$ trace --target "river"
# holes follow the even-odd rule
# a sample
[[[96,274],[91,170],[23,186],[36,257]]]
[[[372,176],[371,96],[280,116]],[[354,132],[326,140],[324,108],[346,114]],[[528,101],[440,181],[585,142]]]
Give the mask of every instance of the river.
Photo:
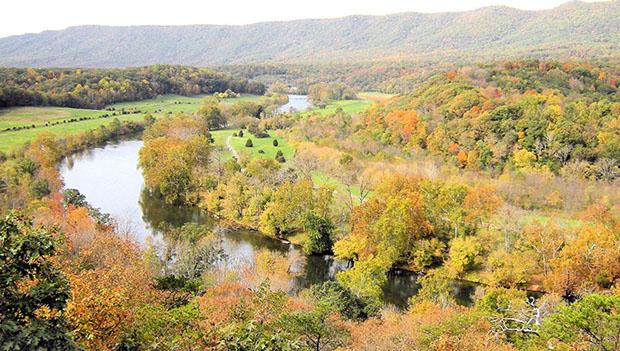
[[[132,233],[133,239],[138,242],[144,244],[151,240],[163,242],[162,224],[166,223],[173,226],[180,226],[191,221],[213,226],[215,220],[195,208],[168,206],[145,190],[141,170],[137,167],[139,150],[143,144],[141,140],[125,140],[82,152],[65,159],[60,166],[60,171],[66,187],[78,189],[90,204],[111,215],[119,224],[123,231]],[[337,272],[346,268],[346,263],[329,256],[305,256],[297,246],[286,244],[256,232],[245,230],[220,232],[223,248],[231,264],[251,262],[258,250],[266,249],[295,257],[301,257],[305,262],[302,274],[290,282],[292,291],[298,291],[311,285],[334,278]],[[419,288],[414,275],[390,275],[384,291],[384,302],[399,307],[406,307],[407,299],[415,294]],[[473,290],[472,286],[455,283],[454,294],[461,303],[468,304]]]
[[[297,111],[303,111],[313,106],[309,101],[307,95],[291,95],[287,95],[289,100],[287,104],[283,105],[278,108],[278,112],[288,112],[292,110]]]

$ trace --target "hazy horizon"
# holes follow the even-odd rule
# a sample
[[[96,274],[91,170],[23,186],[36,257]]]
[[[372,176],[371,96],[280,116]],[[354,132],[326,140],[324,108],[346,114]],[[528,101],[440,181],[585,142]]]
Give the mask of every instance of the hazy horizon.
[[[86,25],[117,26],[134,26],[149,25],[160,26],[183,25],[244,25],[263,22],[334,18],[355,15],[383,15],[406,12],[432,13],[468,11],[491,6],[506,6],[523,10],[541,10],[554,8],[572,0],[519,0],[515,1],[497,0],[475,0],[466,2],[453,0],[423,1],[387,0],[380,3],[367,0],[332,2],[325,0],[318,0],[311,4],[305,3],[296,3],[294,8],[280,0],[265,0],[259,3],[246,1],[214,5],[188,0],[178,0],[173,8],[161,6],[157,3],[140,1],[124,2],[118,0],[89,4],[88,11],[82,11],[77,0],[64,0],[40,3],[35,0],[28,0],[17,3],[6,4],[7,13],[18,14],[5,19],[0,28],[0,38],[11,36],[54,30],[60,30],[75,26]],[[604,2],[593,0],[587,0],[583,2]],[[21,14],[28,15],[25,19]],[[119,7],[125,10],[119,12]],[[238,10],[243,6],[243,11]]]

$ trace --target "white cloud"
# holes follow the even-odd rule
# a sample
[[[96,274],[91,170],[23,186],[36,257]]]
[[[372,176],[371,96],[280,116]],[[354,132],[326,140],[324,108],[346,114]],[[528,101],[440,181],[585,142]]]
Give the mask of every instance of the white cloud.
[[[325,18],[356,14],[384,14],[409,11],[426,12],[457,11],[468,10],[491,5],[506,5],[529,10],[551,8],[567,1],[565,0],[398,0],[288,0],[204,0],[200,1],[192,0],[86,0],[5,0],[1,6],[0,23],[0,37],[11,35],[61,29],[71,26],[87,24],[114,25],[141,25],[148,24],[169,25],[192,24],[244,24],[265,21],[272,21],[308,18]]]

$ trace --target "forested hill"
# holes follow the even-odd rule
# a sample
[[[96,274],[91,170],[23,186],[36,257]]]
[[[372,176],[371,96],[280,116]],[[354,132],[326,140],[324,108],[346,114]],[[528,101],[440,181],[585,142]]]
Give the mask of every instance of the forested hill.
[[[430,14],[406,13],[383,16],[353,16],[334,19],[314,19],[235,26],[205,25],[171,26],[142,26],[120,27],[90,26],[72,27],[65,30],[0,38],[0,66],[57,67],[106,67],[135,66],[159,63],[182,64],[201,66],[210,65],[268,62],[355,61],[386,59],[405,59],[431,61],[487,60],[523,56],[587,58],[605,56],[620,50],[620,0],[593,3],[571,2],[550,10],[538,11],[524,11],[506,7],[489,7],[467,12]]]

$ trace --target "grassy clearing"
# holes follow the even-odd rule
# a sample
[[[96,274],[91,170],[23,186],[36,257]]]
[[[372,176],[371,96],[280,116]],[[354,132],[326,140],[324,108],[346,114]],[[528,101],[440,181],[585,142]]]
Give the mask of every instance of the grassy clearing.
[[[211,131],[210,133],[214,140],[214,146],[217,148],[221,158],[224,160],[229,160],[233,157],[233,153],[229,149],[227,145],[227,139],[234,133],[238,130],[218,130],[216,131]]]
[[[569,229],[573,229],[578,227],[585,223],[583,221],[571,218],[566,218],[552,215],[536,214],[529,214],[522,217],[521,220],[524,225],[531,224],[537,222],[544,225],[553,223],[561,227]]]
[[[327,185],[332,186],[338,191],[344,194],[348,194],[348,190],[345,185],[341,183],[338,179],[331,177],[319,171],[312,172],[312,180],[314,184],[319,185]],[[354,204],[359,204],[359,198],[361,193],[359,187],[353,186],[351,189],[351,193],[354,198]]]
[[[222,159],[227,160],[232,158],[233,154],[228,147],[228,140],[230,140],[230,145],[238,154],[253,158],[265,158],[274,159],[278,150],[282,151],[285,158],[288,162],[294,157],[295,149],[287,142],[286,138],[278,137],[274,131],[269,131],[270,138],[257,138],[252,135],[245,129],[243,137],[233,136],[234,133],[238,133],[238,130],[230,130],[224,130],[212,131],[211,134],[214,140],[214,145],[219,151]],[[312,174],[312,180],[315,185],[330,185],[340,192],[346,193],[346,187],[336,179],[328,176],[321,172],[317,171]],[[352,193],[357,201],[360,194],[359,188],[353,186]],[[249,137],[252,141],[254,147],[246,147],[245,144]],[[278,140],[278,146],[274,148],[273,143],[274,138]],[[303,238],[299,237],[300,242],[296,243],[300,244]],[[258,151],[263,149],[264,153]]]
[[[368,100],[363,100],[359,99],[357,100],[343,100],[335,101],[323,108],[313,108],[309,110],[299,113],[300,116],[307,116],[312,114],[317,113],[324,116],[325,115],[332,114],[336,112],[340,109],[347,113],[359,113],[364,111],[375,102]]]
[[[358,94],[359,99],[351,100],[340,100],[332,102],[324,108],[314,108],[299,114],[302,116],[306,116],[313,113],[318,113],[322,115],[326,115],[334,113],[340,109],[347,113],[361,113],[377,102],[383,101],[394,96],[394,95],[375,92],[363,92]]]
[[[316,171],[312,173],[312,179],[315,184],[320,185],[329,185],[340,188],[341,187],[345,187],[336,179],[328,176],[321,172],[317,171]]]
[[[232,157],[232,153],[228,149],[227,141],[230,140],[230,146],[240,155],[244,154],[250,157],[269,158],[274,159],[278,150],[282,151],[284,156],[287,161],[293,157],[295,151],[284,138],[278,137],[274,131],[269,131],[269,138],[257,138],[252,135],[245,129],[243,137],[233,136],[234,132],[238,134],[239,130],[220,130],[210,132],[214,140],[214,144],[222,150],[224,158],[228,159]],[[245,145],[248,139],[252,139],[253,147],[246,147]],[[278,147],[273,146],[273,139],[278,140]],[[265,153],[259,153],[260,149]]]

